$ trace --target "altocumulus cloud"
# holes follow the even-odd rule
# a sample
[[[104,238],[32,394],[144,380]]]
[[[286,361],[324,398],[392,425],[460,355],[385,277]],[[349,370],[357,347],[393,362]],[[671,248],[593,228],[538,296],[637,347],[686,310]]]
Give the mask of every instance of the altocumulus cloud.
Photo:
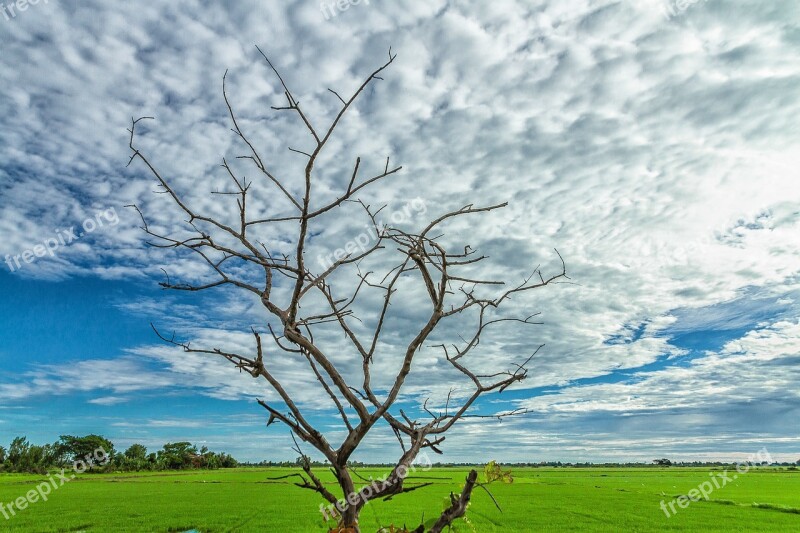
[[[484,414],[522,406],[533,410],[529,416],[504,422],[469,421],[458,431],[445,459],[474,458],[469,441],[482,434],[493,441],[483,452],[513,459],[645,458],[673,451],[686,458],[745,453],[766,444],[774,458],[798,447],[787,421],[799,415],[798,324],[800,188],[797,184],[800,70],[795,1],[704,1],[667,21],[662,3],[597,0],[476,2],[370,2],[326,20],[316,2],[238,2],[233,5],[188,1],[124,4],[51,2],[6,23],[0,69],[0,256],[16,253],[107,208],[116,207],[121,221],[15,273],[15,279],[60,281],[86,276],[123,284],[160,280],[162,267],[181,279],[200,280],[210,275],[199,263],[145,247],[137,219],[121,206],[139,204],[157,227],[178,231],[178,220],[140,168],[125,169],[130,116],[157,116],[143,133],[142,146],[192,204],[225,219],[234,211],[207,194],[223,185],[219,158],[238,154],[221,97],[221,74],[229,69],[229,93],[245,128],[284,176],[297,176],[303,161],[284,147],[302,144],[296,122],[266,110],[282,96],[252,45],[265,46],[314,121],[328,120],[338,101],[325,89],[348,93],[362,74],[382,60],[391,44],[399,60],[341,128],[335,147],[321,165],[319,191],[335,191],[345,185],[353,158],[362,154],[365,167],[380,168],[386,155],[405,167],[394,187],[375,191],[375,200],[397,208],[427,190],[431,215],[476,199],[488,203],[512,200],[508,209],[482,218],[477,226],[450,224],[449,237],[467,237],[496,261],[483,275],[520,280],[536,266],[558,268],[552,249],[558,247],[576,284],[559,286],[514,302],[515,311],[542,310],[543,327],[521,331],[499,329],[472,365],[489,368],[526,357],[542,342],[530,380],[479,408]],[[265,394],[263,386],[219,362],[187,357],[149,338],[99,358],[65,352],[63,363],[4,353],[0,397],[19,406],[42,394],[86,398],[86,409],[117,409],[144,396],[166,400],[197,394],[215,405]],[[261,323],[256,304],[217,295],[198,308],[190,301],[141,299],[123,304],[126,313],[160,323],[195,341],[248,349],[248,325]],[[402,402],[414,407],[427,397],[441,403],[455,383],[433,349],[423,353]],[[355,216],[334,216],[313,240],[316,253],[327,254],[364,228]],[[384,379],[396,365],[397,343],[409,337],[416,314],[399,314],[377,364]],[[305,386],[312,377],[295,361],[287,361],[285,379],[321,417],[324,407]],[[252,210],[265,216],[286,213],[279,199],[264,194]],[[376,435],[368,453],[380,459],[392,436]],[[262,236],[276,250],[290,249],[277,233]],[[358,366],[344,353],[336,363],[355,374]],[[242,457],[263,457],[263,449],[241,445]],[[338,347],[342,339],[329,335],[322,340]],[[84,367],[94,368],[97,379],[87,379]]]

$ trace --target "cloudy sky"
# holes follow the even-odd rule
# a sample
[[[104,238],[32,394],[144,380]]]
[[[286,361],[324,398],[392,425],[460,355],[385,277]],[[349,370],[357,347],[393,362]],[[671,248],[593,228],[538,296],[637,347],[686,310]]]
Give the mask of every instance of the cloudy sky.
[[[0,445],[21,434],[42,443],[64,434],[104,433],[121,449],[137,441],[156,449],[166,441],[189,440],[251,460],[292,458],[286,427],[269,426],[255,398],[275,399],[264,384],[215,359],[181,352],[159,341],[149,323],[200,346],[253,351],[250,326],[265,332],[269,317],[250,295],[223,289],[194,295],[160,291],[165,272],[182,281],[209,280],[210,273],[189,255],[146,246],[134,203],[157,228],[174,235],[186,230],[183,216],[165,199],[140,161],[127,167],[130,117],[153,116],[141,129],[138,144],[192,207],[230,221],[236,216],[233,198],[209,193],[231,189],[220,163],[245,152],[231,131],[222,92],[222,75],[241,124],[293,193],[301,191],[303,156],[287,149],[310,146],[298,117],[269,109],[284,102],[281,86],[254,46],[266,51],[314,124],[327,125],[341,105],[328,87],[346,96],[393,51],[398,57],[380,80],[368,89],[332,139],[315,175],[319,206],[345,186],[357,155],[365,173],[381,170],[388,156],[404,170],[360,197],[411,230],[451,208],[510,201],[506,209],[445,226],[447,242],[472,245],[491,257],[480,274],[518,283],[539,264],[546,274],[559,271],[558,248],[573,283],[551,286],[514,299],[503,316],[540,312],[541,326],[491,330],[468,363],[475,369],[506,369],[546,344],[533,360],[528,380],[477,405],[476,415],[526,407],[528,415],[499,421],[472,418],[456,428],[445,445],[444,461],[576,461],[741,458],[766,447],[776,459],[800,459],[800,129],[800,11],[795,0],[706,0],[681,9],[665,0],[361,1],[342,10],[324,0],[240,2],[117,2],[44,0],[21,11],[0,11],[0,259]],[[418,280],[409,279],[376,358],[377,388],[387,385],[401,351],[425,320]],[[448,371],[438,351],[426,347],[420,354],[400,403],[413,413],[427,397],[439,407],[452,388],[457,399],[470,392],[469,382]],[[267,359],[315,421],[335,440],[343,434],[302,360],[271,350]],[[362,212],[343,206],[313,228],[308,257],[317,262],[365,230]],[[292,205],[241,159],[236,168],[253,180],[253,216],[285,214]],[[319,337],[348,376],[359,372],[356,355],[332,329]],[[392,436],[378,429],[358,458],[389,461],[399,450]],[[292,225],[265,229],[260,237],[275,251],[291,251]],[[475,319],[471,316],[444,326],[431,342],[460,342]],[[359,327],[368,327],[380,299],[374,293],[358,301]]]

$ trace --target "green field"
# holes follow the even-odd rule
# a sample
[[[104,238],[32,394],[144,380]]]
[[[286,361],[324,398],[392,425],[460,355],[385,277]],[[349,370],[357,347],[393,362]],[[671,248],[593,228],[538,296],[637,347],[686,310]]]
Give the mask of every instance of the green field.
[[[484,491],[476,489],[468,514],[471,525],[461,523],[456,531],[496,532],[584,531],[791,531],[800,532],[800,472],[765,468],[752,470],[711,493],[709,501],[694,502],[668,519],[658,505],[661,500],[669,501],[709,479],[709,469],[683,468],[590,468],[517,468],[513,485],[491,485],[491,491],[502,508],[501,514]],[[268,478],[291,472],[287,469],[265,468],[167,473],[85,474],[53,491],[48,500],[35,503],[8,520],[0,515],[0,531],[61,532],[175,532],[195,529],[202,532],[306,532],[327,531],[318,509],[322,499],[285,481],[272,481]],[[393,502],[371,504],[362,512],[362,529],[367,532],[377,531],[378,524],[417,525],[423,513],[428,518],[438,515],[450,490],[459,490],[467,469],[438,468],[409,477],[435,485],[395,498]],[[0,474],[0,502],[10,503],[46,479],[43,475]],[[381,477],[386,470],[364,469],[360,474]]]

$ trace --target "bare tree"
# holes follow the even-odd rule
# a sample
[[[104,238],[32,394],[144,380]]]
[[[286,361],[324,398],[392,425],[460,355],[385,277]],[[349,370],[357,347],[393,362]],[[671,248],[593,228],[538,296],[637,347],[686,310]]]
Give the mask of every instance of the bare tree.
[[[252,330],[255,347],[253,354],[240,354],[217,348],[197,348],[158,333],[159,337],[190,352],[220,356],[257,378],[264,379],[281,400],[275,404],[258,401],[269,414],[268,425],[278,421],[328,459],[346,502],[339,523],[357,533],[359,513],[369,501],[408,492],[424,485],[405,486],[406,474],[419,454],[428,448],[438,454],[446,433],[458,420],[472,416],[470,409],[483,394],[503,390],[526,378],[532,355],[523,357],[511,369],[484,375],[470,369],[467,359],[489,327],[499,323],[537,324],[533,315],[522,318],[493,318],[493,313],[516,294],[537,289],[567,277],[561,255],[559,273],[546,277],[537,266],[526,280],[509,288],[499,281],[471,278],[469,269],[487,258],[467,246],[449,250],[438,233],[443,223],[459,217],[473,216],[502,208],[507,203],[478,207],[470,204],[440,215],[414,233],[379,223],[378,210],[361,201],[358,196],[370,186],[397,174],[402,167],[392,167],[388,158],[380,171],[363,179],[359,174],[361,159],[357,157],[345,189],[326,203],[314,199],[315,164],[344,116],[364,91],[396,60],[390,49],[388,60],[368,76],[347,100],[329,88],[341,106],[326,130],[317,129],[266,54],[257,49],[282,86],[286,103],[271,109],[295,114],[311,139],[310,150],[289,149],[307,158],[300,187],[277,178],[240,126],[230,102],[223,77],[223,94],[234,132],[247,152],[242,156],[285,200],[292,212],[284,216],[256,219],[247,211],[251,185],[223,158],[222,166],[231,181],[237,201],[237,220],[230,224],[192,209],[136,145],[137,126],[147,117],[132,120],[129,145],[132,153],[129,163],[139,159],[187,219],[189,238],[177,237],[152,229],[137,206],[145,233],[155,239],[151,245],[195,252],[217,279],[203,284],[179,283],[167,278],[160,286],[179,291],[201,291],[227,285],[254,294],[264,306],[268,319],[263,331]],[[475,319],[474,329],[457,344],[439,345],[443,359],[466,379],[471,391],[457,400],[449,393],[443,412],[433,412],[426,404],[418,419],[394,408],[416,356],[440,324],[453,317]],[[399,369],[382,389],[373,387],[372,372],[382,336],[387,330],[390,307],[403,279],[422,284],[429,304],[415,336],[403,349]],[[311,227],[323,216],[348,202],[358,203],[375,234],[370,247],[340,256],[320,273],[307,259],[307,250]],[[275,376],[282,359],[274,355],[266,357],[261,335],[266,331],[285,358],[303,358],[336,411],[347,436],[335,446],[310,422],[305,409]],[[403,452],[388,477],[381,481],[368,480],[359,490],[347,462],[377,424],[388,424],[398,440]],[[326,325],[336,327],[346,339],[352,359],[362,368],[355,382],[333,363],[331,348],[314,339],[316,330]],[[478,475],[471,471],[460,494],[451,494],[451,504],[427,531],[437,533],[464,514]],[[282,225],[282,236],[293,238],[294,254],[277,254],[252,234],[263,225]],[[303,459],[300,486],[317,492],[332,505],[341,501],[312,470],[311,464],[294,442]],[[362,273],[358,266],[378,250],[391,250],[397,260],[382,276],[373,272]],[[356,315],[357,301],[365,291],[377,291],[382,297],[372,315],[368,334]],[[346,297],[336,293],[331,281],[335,273],[348,266],[356,275]],[[325,303],[325,309],[312,312],[311,295]],[[245,274],[242,265],[260,272],[260,282]],[[273,289],[282,283],[288,296],[279,301]],[[517,410],[491,415],[496,418],[521,413]],[[292,188],[302,191],[302,198],[291,192]],[[414,531],[425,532],[424,524]]]

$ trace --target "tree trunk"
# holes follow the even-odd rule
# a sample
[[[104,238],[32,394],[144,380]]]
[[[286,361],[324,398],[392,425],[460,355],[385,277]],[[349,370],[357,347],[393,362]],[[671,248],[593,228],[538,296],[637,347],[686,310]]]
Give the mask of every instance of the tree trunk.
[[[343,494],[343,499],[347,503],[345,508],[341,515],[340,527],[345,528],[346,533],[361,533],[358,521],[360,507],[357,505],[353,505],[348,501],[356,492],[355,486],[349,472],[347,470],[346,466],[336,466],[336,473],[339,484]]]

